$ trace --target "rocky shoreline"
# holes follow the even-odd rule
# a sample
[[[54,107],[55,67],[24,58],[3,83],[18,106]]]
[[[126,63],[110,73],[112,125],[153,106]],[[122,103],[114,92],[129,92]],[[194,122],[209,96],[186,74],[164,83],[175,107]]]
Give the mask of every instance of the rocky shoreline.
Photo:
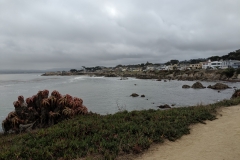
[[[158,79],[156,80],[160,81],[163,79],[173,80],[190,81],[225,81],[236,82],[240,82],[240,74],[237,74],[236,71],[230,77],[226,72],[226,70],[190,70],[184,71],[176,70],[166,71],[164,70],[162,71],[136,72],[89,72],[85,73],[83,72],[79,73],[75,73],[67,72],[63,74],[63,73],[54,72],[48,73],[43,74],[42,76],[62,76],[83,75],[94,76],[115,77],[121,77],[124,81],[123,77],[134,77],[140,79]]]

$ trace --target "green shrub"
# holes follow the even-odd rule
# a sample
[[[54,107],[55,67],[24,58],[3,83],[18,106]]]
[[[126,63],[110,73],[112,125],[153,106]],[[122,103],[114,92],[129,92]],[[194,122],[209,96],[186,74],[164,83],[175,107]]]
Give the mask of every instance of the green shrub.
[[[234,68],[229,68],[225,69],[223,73],[227,78],[231,78],[234,74],[235,71]]]

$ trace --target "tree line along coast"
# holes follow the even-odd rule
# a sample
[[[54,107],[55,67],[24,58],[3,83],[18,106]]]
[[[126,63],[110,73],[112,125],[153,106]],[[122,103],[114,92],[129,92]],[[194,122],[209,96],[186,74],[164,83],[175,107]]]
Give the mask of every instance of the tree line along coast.
[[[176,60],[171,60],[165,63],[156,63],[154,64],[149,62],[133,65],[118,65],[114,67],[103,67],[105,66],[88,67],[82,66],[81,70],[73,69],[67,71],[47,72],[42,75],[45,76],[50,76],[57,75],[59,76],[76,75],[103,76],[108,77],[135,77],[141,79],[161,79],[184,80],[199,80],[210,81],[221,80],[238,81],[240,72],[240,49],[233,52],[231,52],[226,55],[220,57],[218,56],[214,56],[206,58],[193,59],[189,60],[182,61]],[[123,80],[123,78],[120,79]]]

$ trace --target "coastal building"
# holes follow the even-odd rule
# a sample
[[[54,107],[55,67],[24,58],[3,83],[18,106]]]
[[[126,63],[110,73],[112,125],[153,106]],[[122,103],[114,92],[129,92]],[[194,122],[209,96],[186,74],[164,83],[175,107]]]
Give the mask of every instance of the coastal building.
[[[168,70],[177,70],[178,69],[178,65],[176,64],[172,65],[170,65],[168,66]]]
[[[221,68],[222,64],[222,61],[214,61],[210,63],[210,68],[212,69],[216,69]]]
[[[205,69],[210,68],[211,64],[211,60],[206,61],[208,62],[202,62],[202,69]]]
[[[149,71],[154,71],[156,67],[152,65],[151,66],[147,66],[146,70]]]
[[[202,63],[198,63],[196,64],[190,64],[189,67],[191,69],[201,69],[202,67]]]
[[[135,72],[142,71],[142,68],[140,67],[132,67],[134,68],[130,68],[129,70]]]
[[[190,64],[188,63],[180,63],[178,66],[179,70],[185,70],[190,69]]]
[[[222,69],[231,68],[240,68],[240,61],[238,60],[226,60],[222,62],[221,67]]]
[[[157,68],[156,66],[156,70],[167,70],[166,67],[168,67],[164,64],[161,64],[163,65],[159,65]]]

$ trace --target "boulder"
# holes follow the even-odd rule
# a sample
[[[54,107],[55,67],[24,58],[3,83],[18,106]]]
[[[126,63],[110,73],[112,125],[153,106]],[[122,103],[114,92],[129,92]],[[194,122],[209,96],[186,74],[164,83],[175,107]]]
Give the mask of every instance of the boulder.
[[[208,88],[219,90],[230,88],[228,85],[221,83],[216,83],[216,84],[212,86],[210,85],[209,84]]]
[[[162,109],[171,108],[168,104],[164,104],[164,105],[157,106]]]
[[[240,97],[240,89],[237,89],[236,91],[236,88],[231,98],[232,99]]]
[[[133,93],[129,96],[136,97],[140,96],[139,95],[135,93]]]
[[[191,88],[198,89],[207,88],[203,86],[200,82],[197,82],[193,84]]]
[[[145,97],[145,95],[141,95],[141,97]]]
[[[182,88],[190,88],[190,86],[188,85],[183,85]]]
[[[164,82],[167,82],[167,80],[164,80]]]

